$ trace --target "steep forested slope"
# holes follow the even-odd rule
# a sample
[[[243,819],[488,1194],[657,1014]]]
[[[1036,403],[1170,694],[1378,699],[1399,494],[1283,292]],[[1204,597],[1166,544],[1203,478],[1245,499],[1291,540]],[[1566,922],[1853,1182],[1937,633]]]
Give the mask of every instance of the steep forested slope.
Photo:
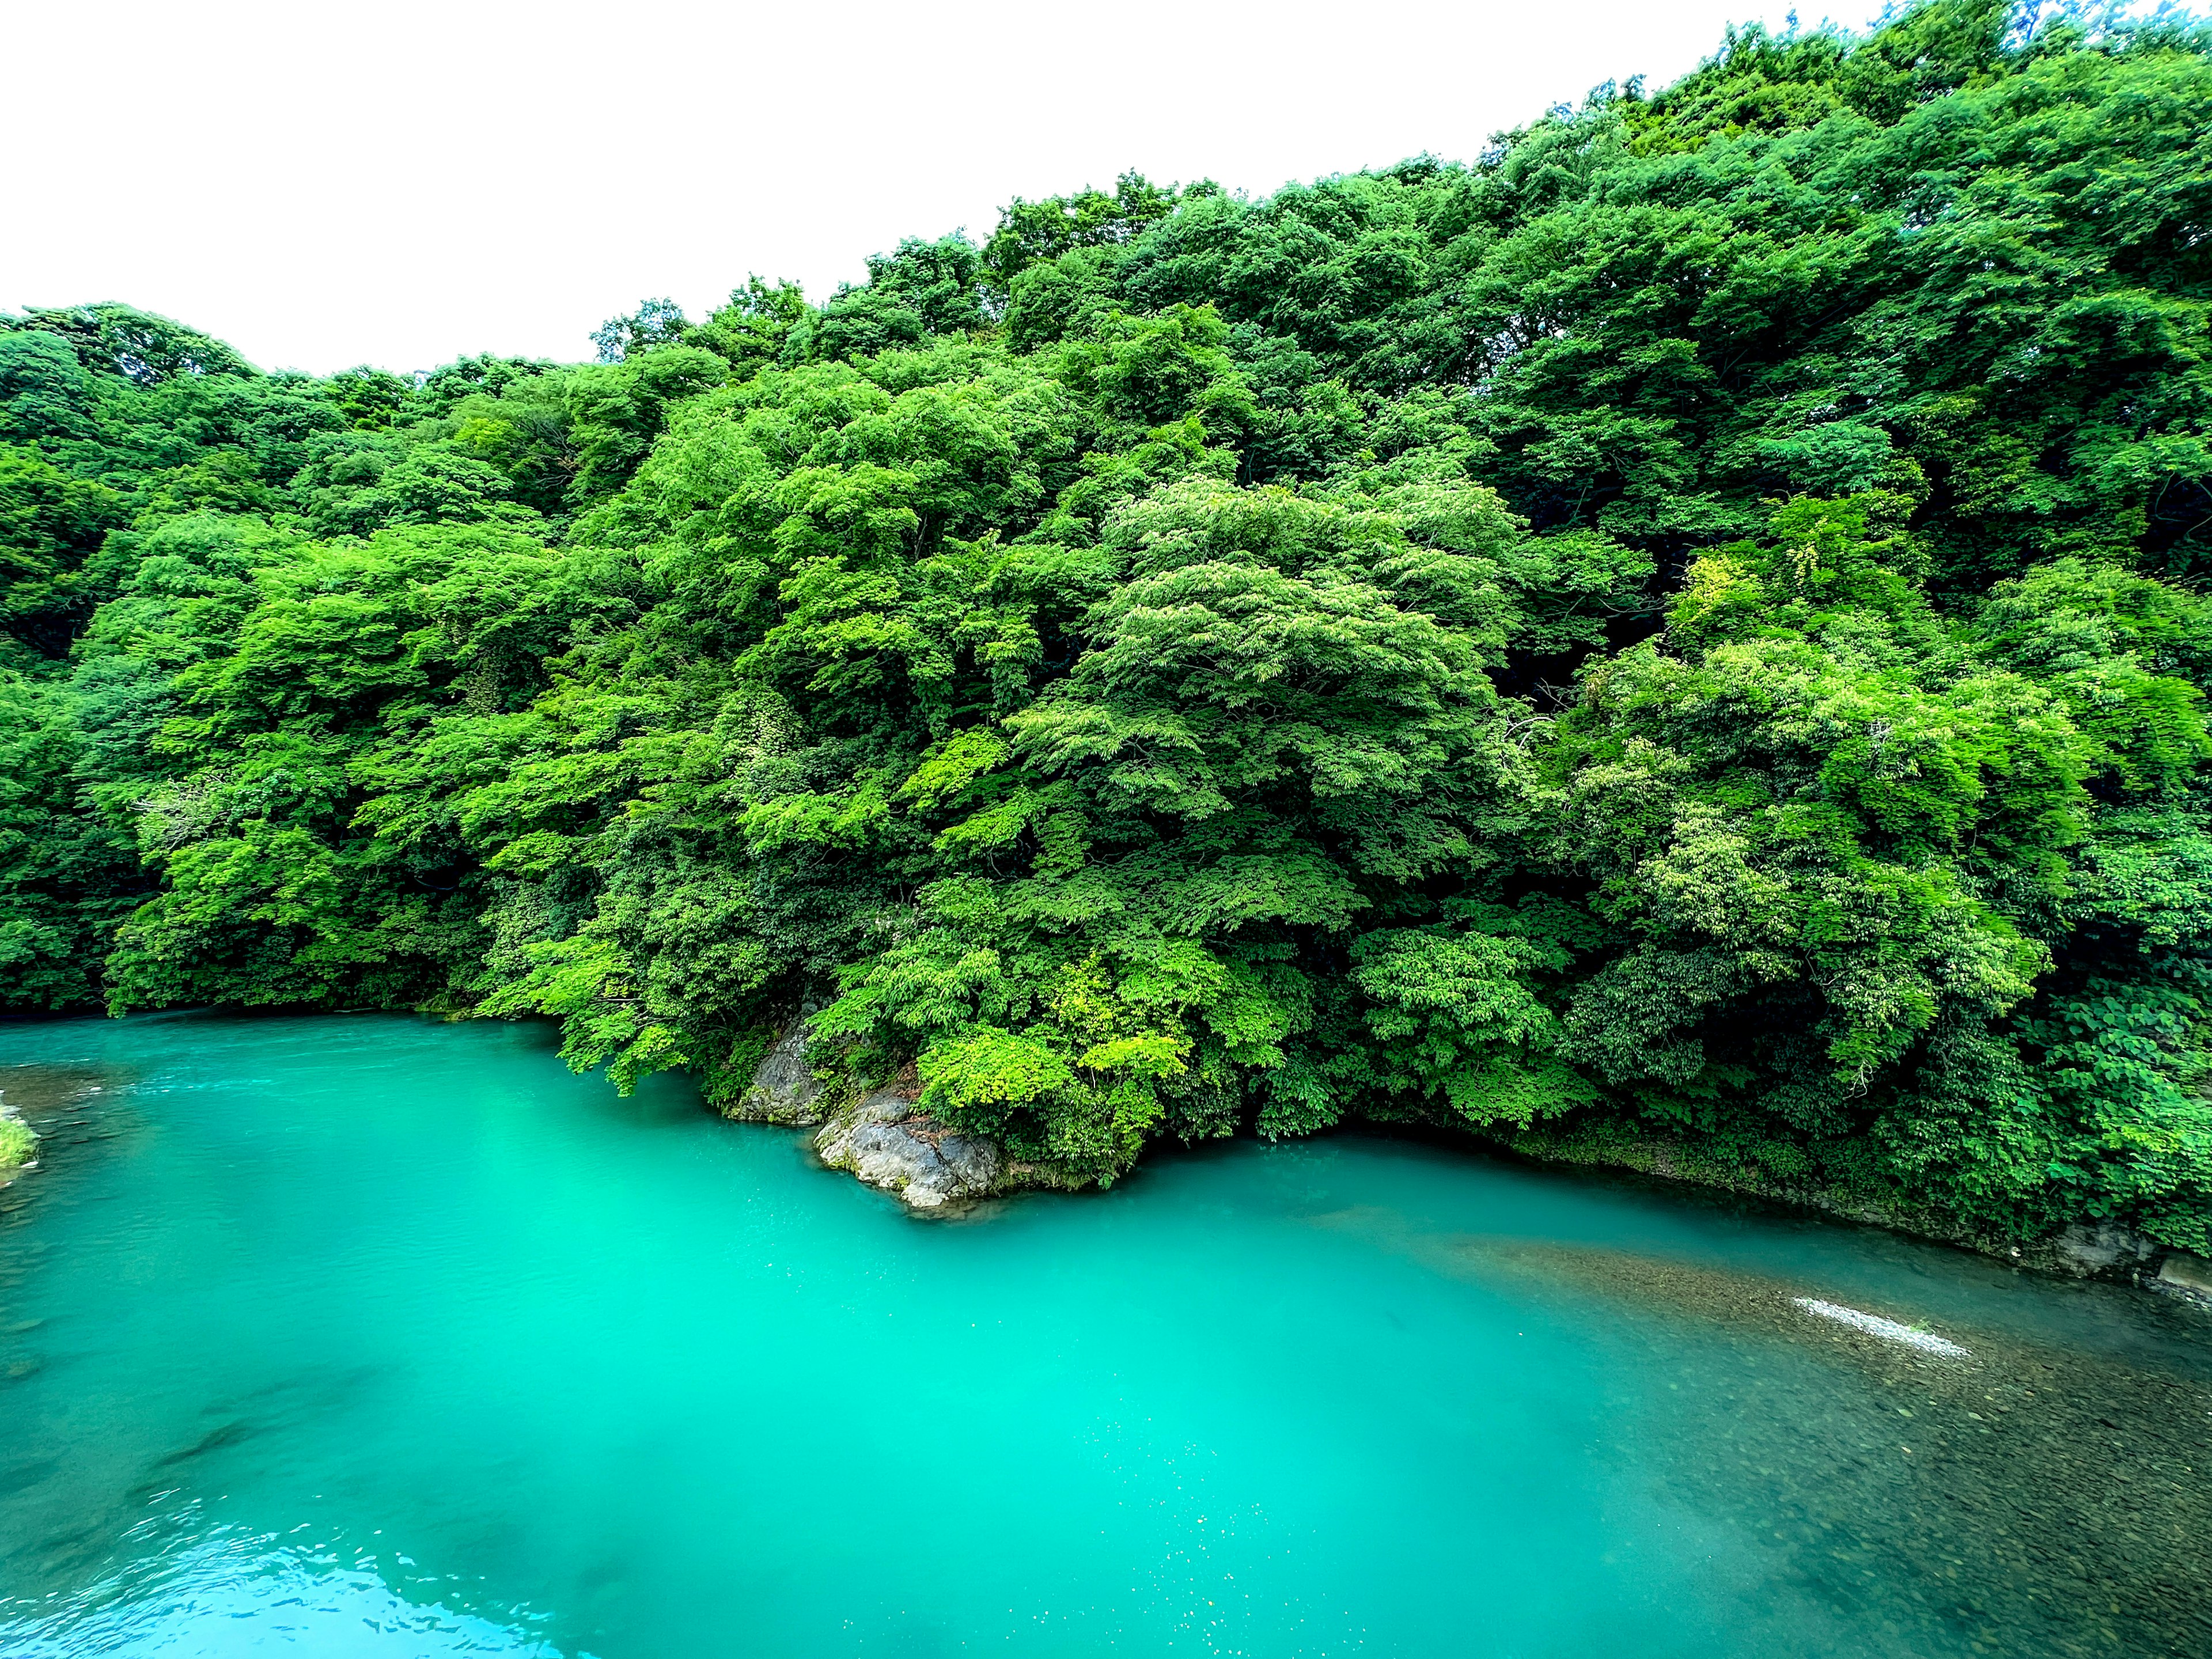
[[[2017,1233],[2109,1218],[2205,1249],[2212,1165],[2204,1046],[2212,888],[2203,774],[2212,537],[2212,49],[2191,28],[2033,20],[1989,0],[1937,0],[1863,38],[1748,32],[1675,87],[1609,88],[1453,165],[1427,159],[1251,199],[1143,181],[1009,209],[988,240],[907,241],[823,306],[757,280],[696,325],[661,301],[608,325],[594,366],[469,359],[423,377],[264,375],[191,330],[116,305],[27,313],[0,323],[0,538],[9,653],[0,665],[0,991],[15,1008],[379,1005],[559,1017],[578,1064],[693,1069],[713,1099],[733,1099],[775,1031],[815,1005],[816,1060],[857,1081],[915,1066],[935,1111],[1079,1175],[1111,1179],[1154,1137],[1304,1133],[1352,1115],[1467,1125],[1547,1152],[1626,1158],[1656,1136],[1719,1178],[1804,1182]]]

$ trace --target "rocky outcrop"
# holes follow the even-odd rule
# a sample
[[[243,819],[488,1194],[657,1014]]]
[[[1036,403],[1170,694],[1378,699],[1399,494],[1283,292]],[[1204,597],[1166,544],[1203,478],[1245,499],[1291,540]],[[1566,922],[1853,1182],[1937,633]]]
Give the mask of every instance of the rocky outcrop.
[[[2156,1241],[2127,1228],[2111,1225],[2089,1227],[2078,1224],[2066,1228],[2049,1246],[2057,1268],[2084,1276],[2130,1276],[2155,1260],[2162,1249]]]
[[[930,1117],[895,1089],[881,1089],[866,1096],[830,1122],[817,1139],[817,1151],[827,1165],[850,1171],[864,1182],[898,1194],[913,1209],[936,1209],[951,1203],[982,1198],[1005,1189],[1011,1164],[998,1145],[987,1138],[963,1134]]]
[[[1085,1183],[1045,1167],[1008,1157],[997,1141],[957,1131],[916,1108],[911,1091],[918,1088],[909,1068],[901,1086],[880,1088],[833,1112],[813,1069],[811,1014],[818,1005],[810,1004],[764,1056],[744,1091],[723,1113],[733,1120],[797,1127],[823,1126],[814,1144],[823,1162],[877,1188],[896,1194],[914,1210],[933,1211],[1022,1188],[1048,1187],[1074,1190]]]
[[[2179,1250],[2166,1256],[2154,1281],[2155,1288],[2212,1307],[2212,1262]]]
[[[761,1062],[750,1084],[734,1104],[726,1109],[726,1115],[734,1119],[797,1127],[821,1124],[824,1115],[821,1087],[811,1068],[808,1049],[811,1034],[811,1018],[803,1016],[791,1025]]]
[[[1089,1182],[1053,1167],[1012,1157],[992,1138],[963,1133],[923,1112],[908,1093],[894,1087],[876,1090],[832,1116],[816,1138],[817,1152],[830,1167],[848,1171],[867,1184],[896,1194],[914,1211],[934,1212],[1016,1190],[1042,1188],[1079,1191]]]

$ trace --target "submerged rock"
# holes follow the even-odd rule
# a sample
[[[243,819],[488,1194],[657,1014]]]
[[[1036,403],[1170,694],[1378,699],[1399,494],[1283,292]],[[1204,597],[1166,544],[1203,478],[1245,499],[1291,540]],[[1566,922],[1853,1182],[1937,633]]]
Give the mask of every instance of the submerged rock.
[[[923,1113],[894,1088],[872,1092],[832,1121],[817,1139],[817,1151],[827,1165],[848,1170],[866,1183],[897,1194],[911,1208],[934,1209],[951,1202],[988,1197],[1014,1183],[1006,1181],[1012,1165],[994,1140],[961,1133]]]
[[[52,1121],[102,1092],[112,1084],[127,1080],[127,1075],[112,1067],[31,1063],[0,1068],[0,1188],[7,1188],[15,1178],[40,1167],[37,1148],[46,1135],[53,1133]],[[80,1138],[64,1136],[56,1145],[82,1144]]]
[[[2002,1655],[2043,1659],[2209,1652],[2203,1586],[2212,1583],[2212,1482],[2204,1479],[2204,1431],[2212,1389],[2194,1333],[2161,1319],[2135,1325],[2139,1340],[2068,1340],[2032,1317],[1966,1324],[1966,1300],[1931,1331],[1905,1277],[1869,1310],[1863,1290],[1776,1277],[1733,1266],[1556,1241],[1435,1232],[1401,1212],[1378,1206],[1314,1217],[1316,1224],[1365,1237],[1444,1273],[1584,1305],[1575,1341],[1595,1344],[1607,1374],[1667,1379],[1650,1393],[1620,1390],[1618,1435],[1677,1501],[1733,1518],[1818,1595],[1894,1598],[1885,1618],[1934,1618],[1942,1639],[1913,1641],[1900,1621],[1887,1652]],[[1699,1362],[1684,1334],[1697,1324],[1717,1339]]]
[[[762,1060],[750,1085],[725,1115],[734,1119],[799,1127],[819,1124],[823,1119],[820,1085],[811,1069],[808,1051],[811,1033],[811,1019],[804,1016],[793,1023]]]

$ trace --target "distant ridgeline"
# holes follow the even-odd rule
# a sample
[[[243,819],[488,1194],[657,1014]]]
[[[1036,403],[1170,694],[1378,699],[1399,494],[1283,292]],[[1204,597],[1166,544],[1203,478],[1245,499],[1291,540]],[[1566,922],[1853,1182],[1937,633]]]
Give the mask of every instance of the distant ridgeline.
[[[1462,1125],[1532,1148],[1683,1147],[1706,1170],[1930,1207],[1993,1235],[2108,1218],[2203,1252],[2212,1206],[2212,863],[2205,703],[2212,618],[2212,42],[2203,31],[1952,0],[1911,9],[1868,37],[1749,31],[1664,92],[1610,88],[1509,135],[1467,166],[1424,159],[1247,201],[1206,184],[1014,203],[988,242],[908,240],[822,307],[757,279],[702,324],[658,301],[607,326],[597,365],[471,358],[423,376],[263,374],[211,339],[117,304],[0,318],[0,996],[11,1009],[380,1006],[558,1018],[577,1066],[688,1069],[726,1102],[800,1007],[817,1005],[815,1060],[865,1082],[915,1068],[938,1115],[1079,1176],[1111,1180],[1155,1138],[1302,1134],[1351,1117]]]

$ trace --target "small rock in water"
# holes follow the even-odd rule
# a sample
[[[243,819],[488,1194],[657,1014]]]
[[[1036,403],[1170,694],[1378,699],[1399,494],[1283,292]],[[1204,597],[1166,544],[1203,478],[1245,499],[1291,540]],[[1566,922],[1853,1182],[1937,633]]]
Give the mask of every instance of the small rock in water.
[[[1812,1297],[1797,1297],[1791,1299],[1796,1306],[1816,1316],[1837,1321],[1872,1335],[1948,1358],[1969,1358],[1968,1350],[1947,1340],[1883,1317]]]

